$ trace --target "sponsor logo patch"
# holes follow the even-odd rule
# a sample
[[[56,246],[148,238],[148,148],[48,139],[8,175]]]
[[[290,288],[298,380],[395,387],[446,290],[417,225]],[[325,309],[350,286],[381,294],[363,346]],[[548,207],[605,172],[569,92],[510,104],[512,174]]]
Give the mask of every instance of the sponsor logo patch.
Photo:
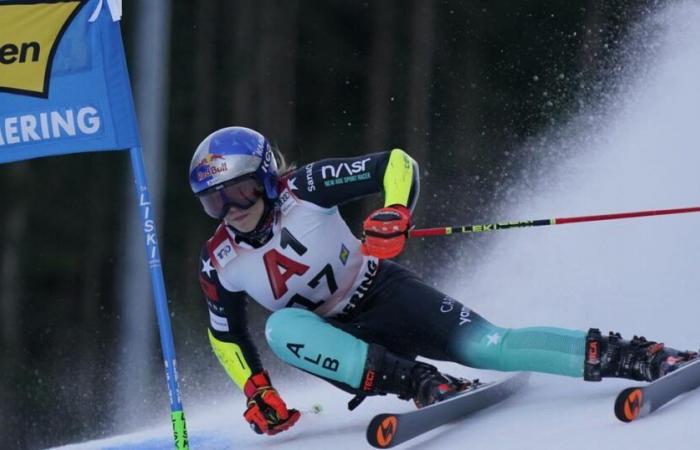
[[[463,306],[460,312],[459,325],[461,326],[467,323],[471,323],[472,321],[470,317],[471,315],[471,310],[465,306]]]
[[[366,392],[370,392],[374,386],[375,375],[375,371],[370,369],[368,369],[363,384],[363,390]]]
[[[228,169],[227,163],[224,156],[219,154],[208,154],[201,160],[195,168],[196,178],[195,182],[201,182],[205,180],[210,180],[219,174],[227,171]]]
[[[330,178],[338,178],[344,176],[350,176],[366,171],[366,163],[372,159],[370,158],[365,158],[365,159],[349,163],[343,162],[336,165],[331,164],[322,166],[321,171],[322,177],[325,181]]]
[[[391,443],[396,433],[398,423],[395,416],[387,416],[376,429],[376,440],[380,447],[388,447]]]
[[[231,242],[227,239],[220,243],[214,250],[213,254],[216,259],[218,264],[222,267],[224,266],[233,259],[234,259],[237,254],[236,253]]]
[[[454,308],[454,306],[455,300],[447,296],[445,296],[442,301],[441,304],[440,309],[441,313],[446,313],[451,312]]]
[[[280,206],[280,210],[283,215],[287,215],[292,207],[297,204],[297,201],[288,189],[286,189],[280,194],[279,198]]]
[[[624,413],[625,417],[630,421],[636,419],[640,412],[643,399],[643,394],[640,389],[636,389],[630,392],[624,403]]]
[[[263,173],[268,173],[271,165],[273,156],[271,151],[268,147],[261,156],[263,160],[261,165],[261,169]],[[264,143],[264,139],[261,139],[258,149],[262,152],[265,147]],[[256,150],[256,154],[258,153]]]
[[[459,304],[456,300],[446,295],[442,300],[440,306],[440,312],[444,314],[452,312],[455,308],[455,304]],[[459,326],[472,322],[471,314],[471,310],[465,306],[462,306],[459,315]]]
[[[0,146],[73,137],[79,137],[87,135],[97,135],[102,129],[102,121],[99,110],[92,106],[76,106],[56,109],[51,111],[14,116],[0,117]],[[2,73],[2,68],[0,64],[0,76]]]
[[[378,265],[375,260],[369,259],[367,262],[367,266],[360,284],[351,297],[347,305],[344,306],[342,314],[348,314],[353,311],[368,292],[378,271]]]
[[[305,174],[307,187],[306,188],[307,192],[312,192],[316,190],[316,189],[313,178],[313,164],[307,164],[305,167]]]
[[[254,155],[255,155],[262,158],[265,147],[265,141],[263,137],[262,136],[258,136],[257,140],[258,140],[256,148]],[[268,164],[270,159],[266,158],[264,159],[268,159]]]
[[[17,2],[0,4],[0,90],[15,93],[46,98],[48,94],[50,77],[54,54],[65,31],[80,9],[86,2],[76,1]]]
[[[229,332],[229,327],[227,319],[223,317],[215,315],[212,311],[209,311],[210,321],[211,326],[214,330],[224,332]]]
[[[343,265],[346,265],[349,255],[350,252],[344,244],[341,244],[341,249],[340,251],[339,258]]]

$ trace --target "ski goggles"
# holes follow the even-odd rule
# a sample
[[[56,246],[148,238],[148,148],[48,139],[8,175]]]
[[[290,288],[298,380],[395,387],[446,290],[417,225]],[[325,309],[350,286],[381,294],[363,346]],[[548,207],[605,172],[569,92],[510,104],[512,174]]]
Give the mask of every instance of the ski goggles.
[[[255,179],[251,177],[246,177],[233,180],[208,189],[197,195],[202,204],[205,211],[210,217],[221,219],[225,216],[231,206],[243,210],[248,209],[253,206],[262,195],[264,191],[263,186]]]

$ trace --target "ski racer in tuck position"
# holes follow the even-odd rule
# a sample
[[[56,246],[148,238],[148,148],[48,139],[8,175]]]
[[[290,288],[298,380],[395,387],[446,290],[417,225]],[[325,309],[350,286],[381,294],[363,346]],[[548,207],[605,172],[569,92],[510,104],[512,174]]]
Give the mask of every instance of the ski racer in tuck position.
[[[249,297],[273,312],[266,321],[265,336],[272,351],[287,364],[327,380],[339,388],[356,395],[350,406],[355,407],[365,396],[394,394],[421,407],[444,399],[466,388],[470,382],[439,372],[434,366],[416,360],[416,356],[454,362],[479,369],[544,372],[597,381],[606,376],[650,381],[659,378],[694,356],[639,337],[627,341],[614,332],[604,337],[596,328],[585,331],[546,327],[502,328],[427,284],[409,270],[390,260],[403,250],[411,223],[411,213],[419,194],[418,164],[405,152],[398,149],[351,158],[320,160],[294,170],[279,166],[268,140],[255,130],[231,126],[211,133],[197,148],[190,166],[190,186],[209,216],[222,222],[201,250],[199,278],[209,310],[209,339],[214,351],[229,376],[243,391],[248,401],[244,416],[255,432],[272,435],[291,427],[301,416],[297,410],[288,408],[263,368],[247,327],[246,306]],[[358,198],[382,192],[385,205],[369,215],[363,224],[364,241],[357,240],[340,215],[336,205]]]

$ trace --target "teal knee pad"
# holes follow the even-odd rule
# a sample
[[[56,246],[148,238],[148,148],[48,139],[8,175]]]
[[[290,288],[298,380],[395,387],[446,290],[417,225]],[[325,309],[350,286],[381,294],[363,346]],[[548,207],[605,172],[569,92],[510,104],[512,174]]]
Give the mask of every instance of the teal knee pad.
[[[288,364],[321,377],[346,384],[354,388],[359,388],[367,356],[368,344],[346,332],[329,324],[326,320],[310,311],[297,308],[284,308],[273,313],[266,322],[265,337],[272,351],[281,359]]]

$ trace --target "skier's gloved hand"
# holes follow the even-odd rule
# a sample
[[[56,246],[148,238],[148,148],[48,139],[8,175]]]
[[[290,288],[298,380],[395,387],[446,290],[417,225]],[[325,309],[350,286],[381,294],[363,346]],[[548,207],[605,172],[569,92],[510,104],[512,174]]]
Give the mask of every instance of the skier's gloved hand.
[[[276,390],[272,387],[267,373],[263,371],[252,375],[246,382],[244,386],[244,392],[247,398],[247,403],[248,407],[244,414],[245,419],[249,422],[251,427],[256,433],[261,434],[275,435],[280,432],[289,429],[300,417],[300,412],[294,409],[288,409],[285,403],[281,398]]]
[[[406,207],[402,205],[396,204],[376,210],[367,217],[363,224],[363,234],[364,238],[362,248],[363,254],[373,256],[382,259],[392,258],[398,255],[403,249],[407,239],[409,229],[411,225],[411,211]]]

